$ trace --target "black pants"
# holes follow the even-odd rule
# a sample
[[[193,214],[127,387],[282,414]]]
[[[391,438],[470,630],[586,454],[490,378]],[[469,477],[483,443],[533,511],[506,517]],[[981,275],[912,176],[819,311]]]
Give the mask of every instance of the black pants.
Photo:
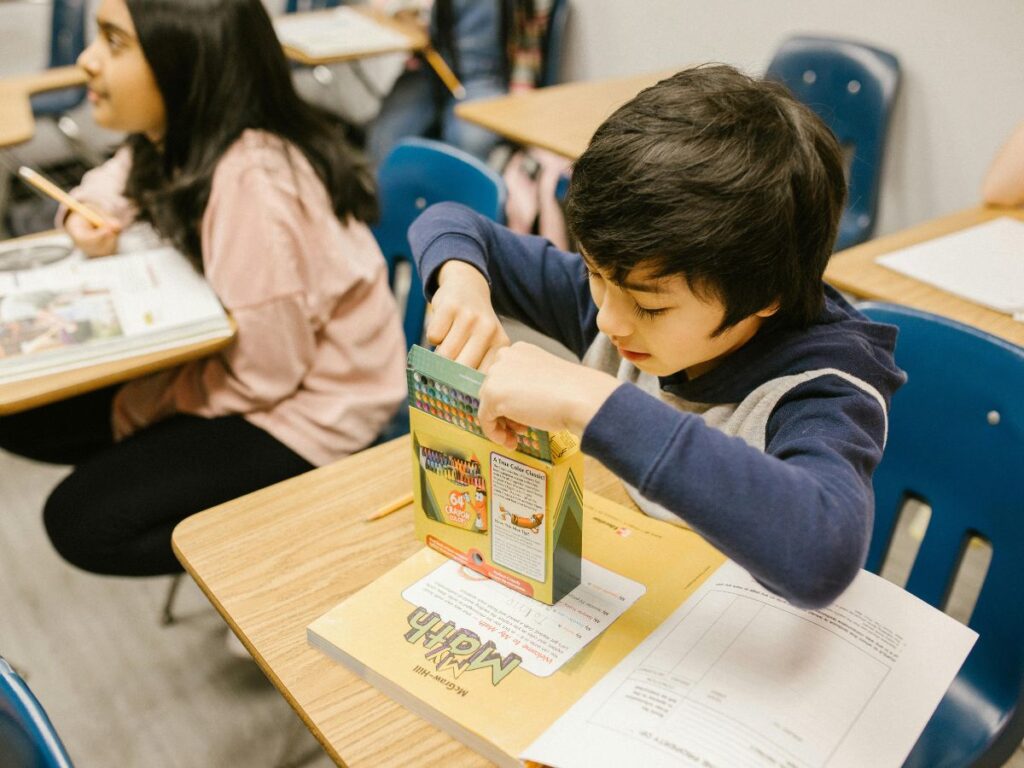
[[[115,444],[110,425],[111,406],[115,388],[109,388],[0,419],[0,448],[37,460],[77,465],[52,493],[44,506],[44,521],[50,540],[63,558],[82,569],[101,574],[143,576],[177,573],[182,570],[171,549],[171,534],[175,525],[189,515],[309,470],[312,465],[265,432],[236,415],[211,419],[177,414]]]

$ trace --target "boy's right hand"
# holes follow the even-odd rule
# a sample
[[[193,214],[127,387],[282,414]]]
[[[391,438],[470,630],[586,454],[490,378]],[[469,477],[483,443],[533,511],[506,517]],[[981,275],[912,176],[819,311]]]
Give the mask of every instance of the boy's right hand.
[[[465,262],[448,261],[438,273],[438,289],[431,300],[432,314],[426,330],[427,341],[437,345],[435,352],[457,362],[486,372],[499,348],[509,346],[510,342],[491,304],[489,283],[476,268]]]
[[[77,247],[90,257],[108,256],[116,252],[120,229],[115,225],[109,224],[98,227],[89,222],[86,218],[76,212],[70,211],[64,221],[64,229],[74,242]],[[103,215],[106,219],[110,220],[109,215]]]

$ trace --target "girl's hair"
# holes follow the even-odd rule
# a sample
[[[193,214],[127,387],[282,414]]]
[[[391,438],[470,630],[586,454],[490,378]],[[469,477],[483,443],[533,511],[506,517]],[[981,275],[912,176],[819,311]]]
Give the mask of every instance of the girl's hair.
[[[213,175],[220,158],[247,128],[266,131],[292,143],[307,158],[328,191],[337,217],[343,221],[350,216],[365,222],[373,221],[378,213],[374,181],[368,167],[346,143],[342,131],[328,114],[301,100],[292,85],[290,69],[261,0],[126,0],[145,57],[153,72],[166,107],[167,123],[163,141],[158,147],[139,133],[128,138],[134,157],[125,194],[139,207],[140,218],[149,222],[202,269],[199,226],[209,198]]]

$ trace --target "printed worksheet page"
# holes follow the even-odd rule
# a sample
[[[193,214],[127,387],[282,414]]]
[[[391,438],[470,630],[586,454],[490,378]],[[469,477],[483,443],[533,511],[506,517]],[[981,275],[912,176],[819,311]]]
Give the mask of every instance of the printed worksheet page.
[[[655,631],[526,750],[520,757],[560,768],[643,765],[647,768],[682,766],[837,768],[900,766],[971,649],[977,634],[880,577],[864,571],[832,607],[804,612],[767,591],[738,566],[728,561]]]

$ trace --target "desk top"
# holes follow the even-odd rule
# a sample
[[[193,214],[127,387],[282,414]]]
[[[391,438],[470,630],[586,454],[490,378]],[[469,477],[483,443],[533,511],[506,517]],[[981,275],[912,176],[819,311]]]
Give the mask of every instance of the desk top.
[[[455,106],[456,116],[482,126],[518,143],[540,147],[571,159],[577,158],[585,151],[594,132],[607,117],[641,90],[675,73],[677,69],[613,79],[567,83],[496,98],[464,102]]]
[[[37,73],[11,76],[0,79],[0,148],[28,141],[34,133],[34,119],[29,98],[31,94],[64,88],[84,85],[86,81],[85,71],[73,66],[45,70]]]
[[[364,518],[412,486],[409,436],[404,437],[193,516],[179,524],[172,535],[176,554],[210,600],[243,641],[261,667],[337,763],[349,766],[485,766],[487,761],[375,689],[353,673],[306,643],[306,625],[422,547],[414,537],[411,505],[371,523]],[[596,461],[585,456],[585,487],[621,504],[633,506],[619,481]]]
[[[1024,347],[1024,323],[1015,321],[1010,315],[1000,313],[879,265],[874,261],[878,256],[1003,216],[1024,220],[1024,209],[1009,209],[985,207],[975,207],[932,220],[900,232],[878,238],[835,254],[832,258],[825,273],[826,281],[841,290],[861,298],[899,303],[951,318],[980,329]]]

